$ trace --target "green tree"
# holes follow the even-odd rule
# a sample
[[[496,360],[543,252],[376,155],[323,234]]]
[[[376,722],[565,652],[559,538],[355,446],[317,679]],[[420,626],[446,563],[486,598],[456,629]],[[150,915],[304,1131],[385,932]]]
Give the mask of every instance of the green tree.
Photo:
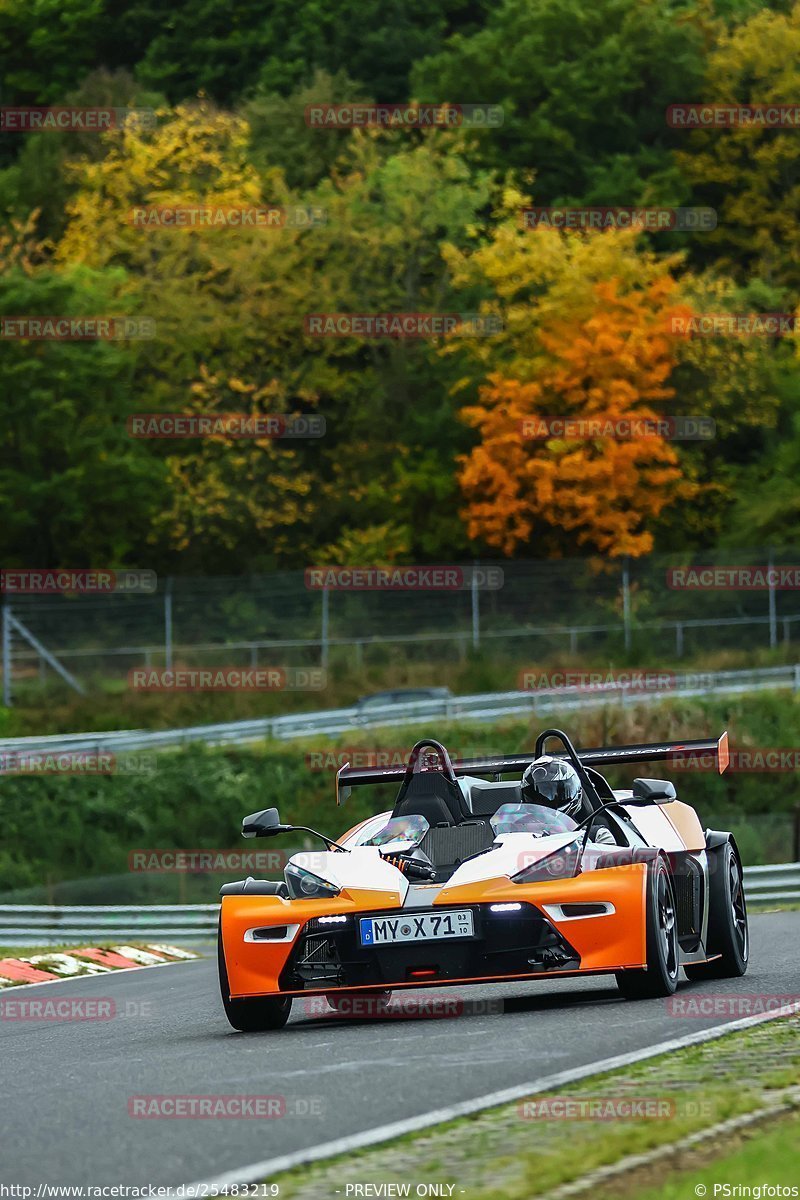
[[[360,340],[356,338],[307,338],[303,348],[318,383],[321,410],[335,419],[325,508],[329,522],[320,534],[325,555],[350,554],[358,537],[370,548],[383,543],[386,557],[399,559],[463,553],[468,546],[458,513],[454,460],[469,438],[455,418],[452,388],[465,363],[440,354],[441,340]],[[477,223],[488,211],[493,184],[488,174],[471,171],[450,134],[435,134],[410,144],[405,135],[390,136],[356,133],[341,168],[314,192],[316,201],[329,212],[329,222],[310,245],[320,267],[311,311],[370,313],[434,313],[464,311],[440,248],[445,241],[464,249],[473,242]]]
[[[135,6],[156,30],[139,67],[140,78],[149,85],[165,91],[174,102],[204,91],[222,103],[230,103],[259,83],[266,91],[287,94],[310,81],[315,71],[345,72],[381,102],[407,99],[409,72],[414,62],[458,28],[476,28],[485,10],[483,0],[389,0],[343,0],[299,6],[291,0],[274,0],[266,7],[261,0],[198,0],[171,4],[168,15],[151,0],[140,0]]]
[[[152,516],[164,499],[163,471],[149,453],[131,444],[125,432],[125,419],[135,408],[134,376],[136,345],[125,341],[4,340],[0,366],[0,392],[4,396],[0,456],[0,508],[5,564],[30,566],[149,565],[143,542]],[[123,272],[71,268],[61,273],[44,267],[32,270],[18,263],[0,275],[0,311],[5,316],[120,316],[130,311],[130,298],[124,299]]]
[[[603,204],[634,204],[651,196],[661,204],[678,202],[686,191],[669,153],[681,140],[665,123],[665,108],[677,98],[702,95],[704,30],[683,7],[652,0],[602,0],[588,5],[579,0],[504,0],[490,13],[483,28],[469,36],[457,33],[444,48],[419,62],[412,75],[413,92],[422,98],[432,94],[450,101],[485,101],[504,106],[504,125],[476,134],[482,159],[496,167],[536,172],[535,201],[545,204],[574,200]]]
[[[59,102],[95,64],[96,32],[104,10],[104,0],[5,0],[0,6],[0,73],[5,91],[3,104],[24,103],[43,105]]]

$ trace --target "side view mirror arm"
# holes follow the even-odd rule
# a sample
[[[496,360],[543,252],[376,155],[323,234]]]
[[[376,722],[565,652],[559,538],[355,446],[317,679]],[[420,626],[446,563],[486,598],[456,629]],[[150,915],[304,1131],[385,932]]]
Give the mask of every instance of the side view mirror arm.
[[[576,832],[585,829],[581,844],[579,863],[581,862],[588,843],[592,823],[597,816],[604,811],[620,808],[624,805],[643,807],[671,802],[674,797],[669,798],[669,800],[640,797],[633,797],[622,801],[616,799],[604,803],[578,824]]]
[[[242,836],[246,837],[259,836],[272,836],[292,832],[305,832],[319,838],[330,848],[342,852],[349,852],[346,848],[334,840],[308,827],[292,825],[277,824],[266,829],[258,833],[243,832]]]
[[[308,833],[319,838],[330,848],[345,853],[349,853],[349,850],[334,840],[308,827],[302,826],[282,826],[277,832],[299,831]]]

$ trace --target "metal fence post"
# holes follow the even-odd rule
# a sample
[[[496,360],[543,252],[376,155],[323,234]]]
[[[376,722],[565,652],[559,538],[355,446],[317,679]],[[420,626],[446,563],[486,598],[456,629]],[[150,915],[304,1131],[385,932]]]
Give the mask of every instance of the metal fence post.
[[[3,680],[3,706],[12,707],[11,678],[11,610],[7,599],[2,607],[2,658]]]
[[[626,651],[630,650],[631,644],[631,623],[630,600],[630,579],[629,560],[626,556],[623,561],[622,576],[623,602],[624,644]]]
[[[768,560],[769,629],[770,635],[770,648],[774,649],[777,645],[776,593],[773,572],[773,554],[770,549]]]
[[[478,569],[477,564],[473,561],[473,566],[471,586],[472,635],[472,642],[473,650],[478,650],[480,646],[480,633],[478,579]]]
[[[328,665],[329,647],[329,592],[327,587],[322,588],[321,615],[321,666],[326,669]]]
[[[165,667],[170,670],[172,666],[173,636],[173,611],[172,578],[167,577],[164,598],[164,615]]]
[[[684,628],[682,622],[676,622],[675,628],[676,638],[676,657],[682,657],[684,648]]]

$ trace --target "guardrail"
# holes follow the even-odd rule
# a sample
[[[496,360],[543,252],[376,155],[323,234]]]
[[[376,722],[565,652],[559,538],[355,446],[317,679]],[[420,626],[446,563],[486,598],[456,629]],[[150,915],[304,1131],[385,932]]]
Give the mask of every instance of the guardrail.
[[[165,940],[206,940],[216,934],[219,904],[206,905],[100,905],[78,906],[22,905],[0,905],[0,946],[76,945],[81,943]]]
[[[800,691],[800,664],[786,666],[718,672],[668,673],[628,671],[628,676],[642,675],[643,685],[624,683],[543,688],[502,693],[486,693],[371,707],[367,711],[353,707],[157,731],[127,730],[8,739],[0,739],[0,774],[3,755],[63,751],[126,753],[167,748],[197,742],[213,745],[239,744],[267,739],[283,740],[333,735],[392,724],[424,725],[435,719],[442,721],[466,720],[484,724],[505,716],[542,714],[594,708],[616,700],[624,705],[655,702],[669,698],[735,694],[785,688]],[[648,675],[658,683],[647,686]]]
[[[83,942],[110,941],[188,940],[205,941],[215,936],[218,922],[219,905],[126,905],[60,906],[0,905],[0,947],[72,944]],[[750,902],[785,901],[800,903],[800,862],[786,864],[746,867],[744,873],[747,895]]]
[[[765,901],[792,901],[800,904],[800,862],[765,866],[744,867],[744,879],[747,898],[751,903]]]

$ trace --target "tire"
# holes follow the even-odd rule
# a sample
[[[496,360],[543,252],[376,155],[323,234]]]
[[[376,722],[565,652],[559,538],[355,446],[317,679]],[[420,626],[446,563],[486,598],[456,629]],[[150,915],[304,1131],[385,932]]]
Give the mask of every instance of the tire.
[[[391,990],[369,992],[343,992],[326,994],[326,1000],[329,1006],[336,1012],[344,1016],[363,1017],[379,1017],[383,1014],[391,999],[392,994]]]
[[[260,1032],[280,1029],[285,1025],[290,1014],[292,1003],[292,997],[266,997],[250,999],[231,999],[220,928],[218,935],[218,965],[220,989],[224,1011],[229,1023],[234,1029],[244,1032]]]
[[[707,950],[709,955],[721,955],[714,962],[690,965],[684,968],[687,979],[699,980],[740,977],[746,973],[749,959],[749,929],[741,863],[735,846],[728,840],[713,853],[713,868],[709,880],[709,908]]]
[[[639,969],[616,972],[616,981],[625,999],[645,999],[670,996],[676,991],[680,962],[675,898],[671,876],[663,858],[658,857],[649,865],[646,888],[646,970]]]

